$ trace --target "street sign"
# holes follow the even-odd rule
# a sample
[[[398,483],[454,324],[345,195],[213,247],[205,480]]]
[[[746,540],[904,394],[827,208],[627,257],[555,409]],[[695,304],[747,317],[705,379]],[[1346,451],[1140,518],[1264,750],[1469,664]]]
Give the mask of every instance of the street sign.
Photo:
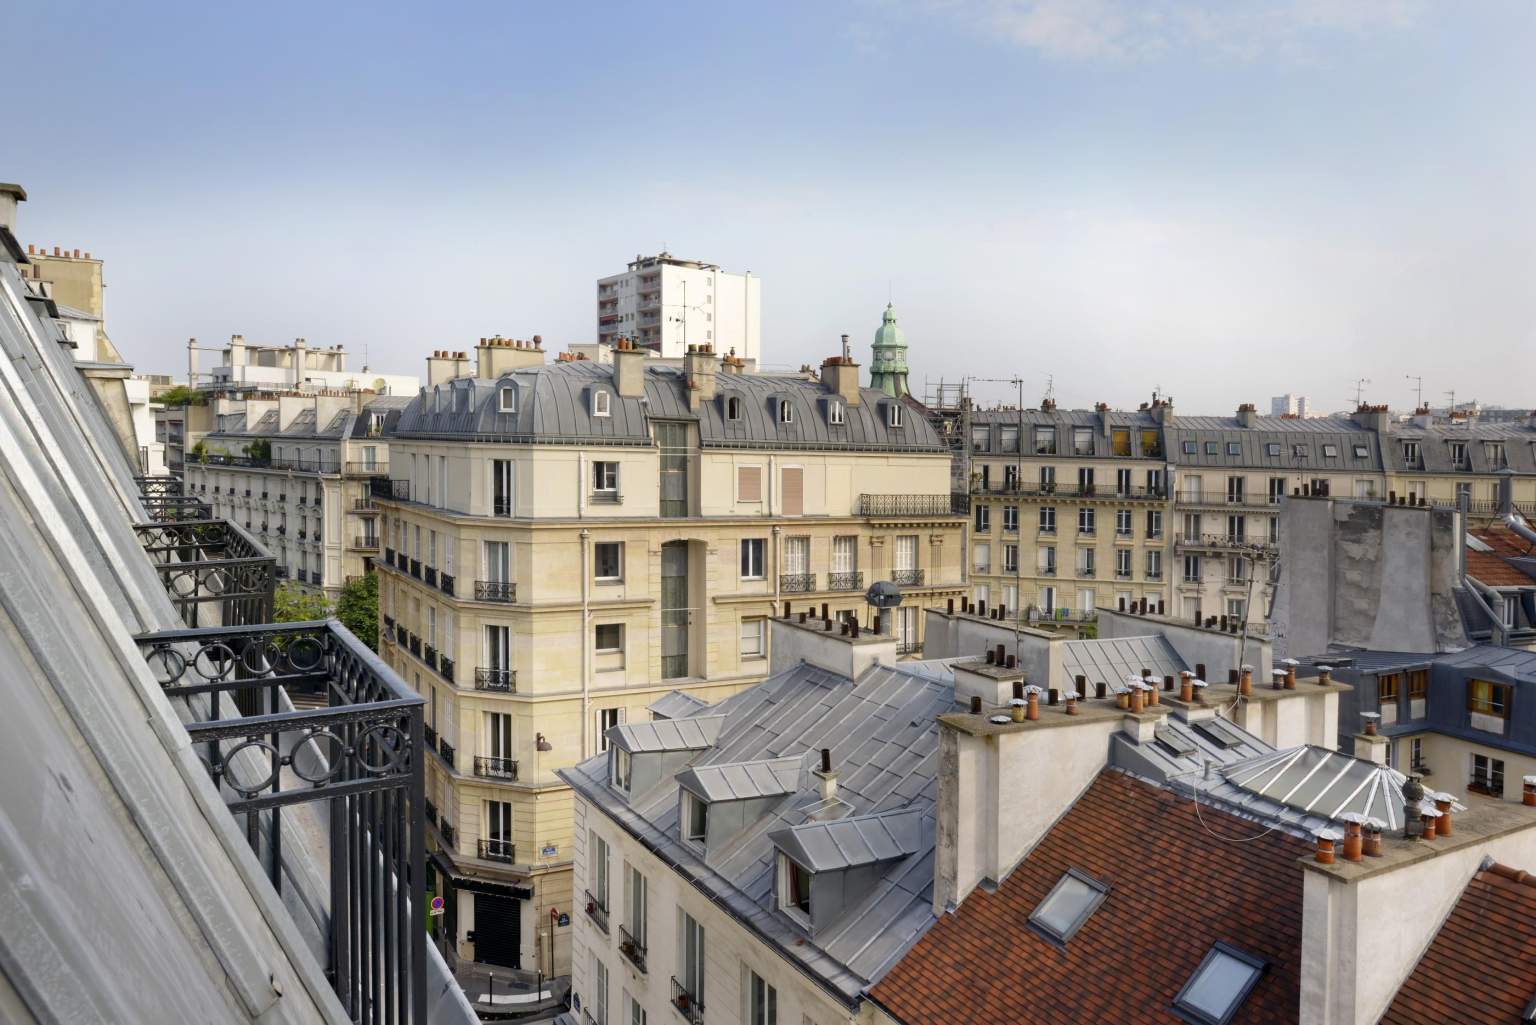
[[[570,922],[570,917],[568,913],[559,914],[557,922],[558,926],[563,927],[569,926]]]
[[[546,845],[541,850],[541,857],[547,859],[556,857],[558,853],[558,849],[556,845]]]
[[[445,914],[444,898],[440,896],[434,896],[430,902],[429,916],[439,916]]]

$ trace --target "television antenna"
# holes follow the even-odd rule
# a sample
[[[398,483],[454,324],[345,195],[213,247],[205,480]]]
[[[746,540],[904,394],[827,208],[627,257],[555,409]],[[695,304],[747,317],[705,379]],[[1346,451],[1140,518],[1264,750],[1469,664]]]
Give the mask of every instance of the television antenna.
[[[1356,404],[1357,408],[1362,405],[1363,399],[1363,392],[1364,386],[1371,383],[1370,378],[1360,378],[1355,381],[1356,397]]]
[[[1416,381],[1416,403],[1415,410],[1422,409],[1423,405],[1422,396],[1423,376],[1410,375],[1405,375],[1405,379]]]

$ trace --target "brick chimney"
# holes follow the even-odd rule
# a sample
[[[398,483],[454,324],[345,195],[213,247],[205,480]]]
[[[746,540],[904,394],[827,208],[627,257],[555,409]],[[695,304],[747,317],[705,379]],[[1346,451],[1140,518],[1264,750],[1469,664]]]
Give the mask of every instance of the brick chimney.
[[[684,368],[687,381],[689,406],[691,411],[697,411],[701,405],[713,399],[716,391],[716,380],[720,362],[711,345],[690,345],[684,357]]]
[[[481,338],[477,347],[477,365],[476,376],[482,380],[494,380],[510,372],[526,367],[543,365],[545,358],[541,336],[535,335],[531,341],[522,341],[504,338],[498,335],[490,338]]]
[[[627,398],[638,398],[644,396],[645,378],[645,363],[649,356],[648,351],[635,346],[632,340],[620,339],[616,344],[613,354],[614,376],[615,387],[619,396]]]
[[[824,360],[820,369],[820,378],[822,386],[830,392],[839,395],[848,407],[857,407],[861,400],[859,365],[846,356],[831,356]]]

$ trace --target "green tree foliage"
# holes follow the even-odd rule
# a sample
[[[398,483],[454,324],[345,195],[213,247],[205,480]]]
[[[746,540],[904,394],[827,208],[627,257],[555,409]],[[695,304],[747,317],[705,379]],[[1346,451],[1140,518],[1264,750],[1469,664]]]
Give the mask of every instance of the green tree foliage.
[[[337,616],[345,626],[372,650],[378,651],[378,583],[376,573],[370,572],[345,584],[339,596],[337,604]]]
[[[169,408],[174,407],[199,406],[206,403],[206,397],[197,390],[185,385],[176,385],[162,392],[155,401]]]
[[[306,590],[293,583],[282,583],[274,592],[273,614],[275,622],[298,622],[327,619],[332,612],[323,594]]]
[[[270,461],[271,455],[271,442],[266,439],[257,439],[243,447],[243,453],[255,461]]]
[[[201,463],[206,462],[207,446],[205,441],[199,439],[188,452],[187,455],[191,460]]]

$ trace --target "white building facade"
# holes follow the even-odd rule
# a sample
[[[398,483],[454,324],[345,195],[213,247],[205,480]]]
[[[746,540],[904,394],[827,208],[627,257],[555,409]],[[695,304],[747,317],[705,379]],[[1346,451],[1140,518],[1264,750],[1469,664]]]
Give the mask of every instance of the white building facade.
[[[636,257],[623,273],[599,279],[597,283],[597,326],[599,342],[611,344],[623,336],[663,357],[680,358],[690,345],[710,345],[718,354],[733,354],[752,363],[759,360],[761,340],[761,280],[750,273],[723,272],[717,265],[680,259],[666,252],[650,257]]]

